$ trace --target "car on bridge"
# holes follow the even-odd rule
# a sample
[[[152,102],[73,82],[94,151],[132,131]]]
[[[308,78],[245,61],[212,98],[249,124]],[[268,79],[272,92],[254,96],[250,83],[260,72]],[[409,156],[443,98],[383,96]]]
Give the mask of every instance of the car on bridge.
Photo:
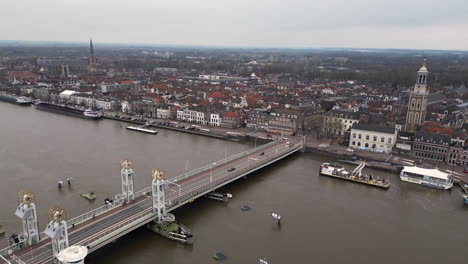
[[[261,152],[259,155],[261,156],[265,154],[265,152]]]
[[[229,168],[228,171],[230,172],[235,170],[235,168],[233,167],[231,168]]]

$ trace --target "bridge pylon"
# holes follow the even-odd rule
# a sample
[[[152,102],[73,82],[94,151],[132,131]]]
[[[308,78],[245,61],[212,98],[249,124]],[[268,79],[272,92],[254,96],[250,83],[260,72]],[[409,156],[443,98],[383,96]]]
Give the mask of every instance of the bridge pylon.
[[[35,243],[39,241],[39,230],[38,225],[37,210],[35,204],[35,197],[34,193],[24,190],[23,190],[18,193],[18,200],[19,204],[15,212],[16,216],[22,219],[23,234],[25,246],[30,246]]]
[[[66,219],[66,214],[65,209],[61,208],[57,206],[55,206],[49,209],[48,216],[50,221],[45,230],[44,233],[51,238],[52,249],[54,258],[64,249],[68,248],[69,244]]]
[[[126,159],[121,161],[121,173],[122,193],[123,199],[127,202],[134,200],[134,176],[133,165],[132,161]]]
[[[168,214],[166,210],[165,195],[165,190],[169,183],[164,178],[165,171],[155,168],[152,172],[152,178],[153,176],[152,185],[153,211],[157,215],[156,220],[157,224],[164,222],[171,222],[175,220],[174,216],[172,214]]]

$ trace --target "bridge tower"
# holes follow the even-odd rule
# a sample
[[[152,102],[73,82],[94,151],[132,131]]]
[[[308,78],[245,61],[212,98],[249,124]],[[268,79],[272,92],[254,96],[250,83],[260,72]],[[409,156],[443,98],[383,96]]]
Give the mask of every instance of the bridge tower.
[[[19,205],[16,210],[15,213],[16,216],[22,219],[22,223],[24,240],[26,246],[29,246],[39,241],[39,232],[38,223],[37,212],[35,204],[35,197],[33,193],[28,191],[23,190],[18,193],[18,199]]]
[[[157,215],[156,222],[161,223],[165,221],[167,222],[171,222],[175,220],[174,215],[166,212],[165,194],[165,190],[169,183],[164,178],[165,171],[156,168],[152,170],[152,178],[153,176],[152,185],[153,207],[153,212]]]
[[[123,199],[127,202],[131,202],[134,198],[134,173],[133,168],[132,170],[133,164],[131,160],[126,159],[121,161],[121,175],[122,189],[122,193]]]
[[[52,249],[53,251],[53,256],[56,257],[64,249],[68,248],[69,244],[67,228],[67,224],[65,219],[66,215],[65,209],[56,206],[49,209],[48,216],[50,221],[45,230],[44,233],[51,238]]]

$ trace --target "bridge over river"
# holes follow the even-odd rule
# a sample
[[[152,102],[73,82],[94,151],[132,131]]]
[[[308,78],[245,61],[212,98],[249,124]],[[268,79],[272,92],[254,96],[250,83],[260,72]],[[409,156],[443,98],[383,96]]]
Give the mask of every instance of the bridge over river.
[[[39,233],[37,225],[37,215],[33,197],[27,193],[20,194],[20,204],[15,214],[22,219],[23,225],[22,241],[0,251],[0,263],[36,264],[53,263],[56,259],[58,253],[69,246],[76,245],[86,247],[89,253],[95,251],[109,243],[140,227],[153,221],[162,221],[171,216],[170,212],[183,205],[212,192],[219,188],[292,154],[303,149],[305,139],[299,138],[290,138],[289,141],[274,141],[235,155],[167,180],[163,176],[164,172],[157,169],[153,170],[153,179],[152,186],[136,192],[133,191],[133,169],[130,161],[123,162],[121,171],[122,193],[118,195],[116,200],[104,206],[71,219],[65,219],[65,215],[60,208],[52,208],[49,212],[50,222],[47,226],[45,232]]]

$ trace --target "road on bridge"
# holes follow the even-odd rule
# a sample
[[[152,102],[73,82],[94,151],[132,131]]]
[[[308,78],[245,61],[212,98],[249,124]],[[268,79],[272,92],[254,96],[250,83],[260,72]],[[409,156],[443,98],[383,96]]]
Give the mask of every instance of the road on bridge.
[[[179,179],[175,182],[181,187],[171,184],[166,190],[166,199],[167,211],[172,211],[188,202],[241,177],[252,171],[267,165],[302,148],[302,140],[291,141],[293,143],[285,142],[276,142],[267,146],[260,146],[255,148],[252,153],[226,162],[220,161],[211,164],[210,168],[184,179]],[[76,245],[91,246],[88,251],[92,252],[133,230],[142,226],[155,218],[152,207],[151,188],[146,194],[129,203],[112,209],[91,219],[69,228],[69,245]],[[26,264],[39,264],[52,263],[52,248],[50,239],[46,239],[30,247],[19,250],[13,253]],[[7,258],[12,261],[12,255]],[[106,236],[104,241],[99,240]],[[0,259],[0,264],[5,262]]]

